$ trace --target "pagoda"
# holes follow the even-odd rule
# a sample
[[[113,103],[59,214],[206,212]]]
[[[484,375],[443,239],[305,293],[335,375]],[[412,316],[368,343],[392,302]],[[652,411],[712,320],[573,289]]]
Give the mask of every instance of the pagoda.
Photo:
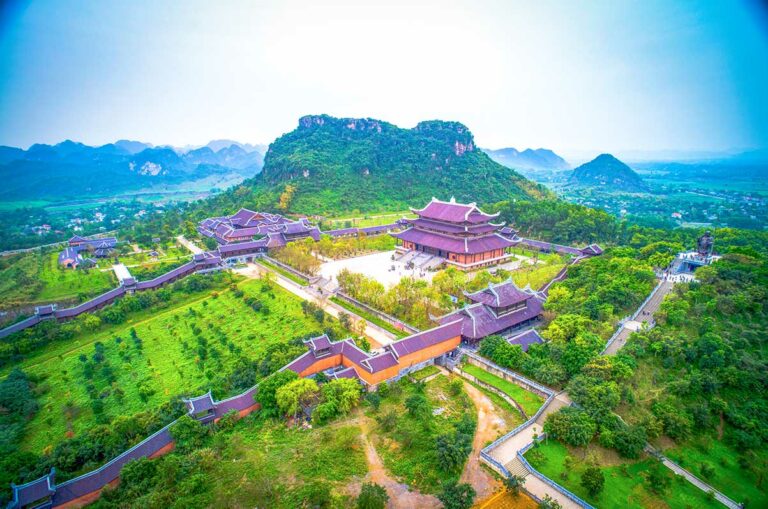
[[[491,222],[498,214],[488,214],[479,209],[475,203],[464,204],[456,202],[453,198],[448,202],[433,199],[422,209],[410,209],[418,217],[414,219],[404,219],[407,228],[402,232],[390,234],[398,240],[399,251],[417,251],[444,258],[446,262],[463,270],[468,270],[501,262],[511,257],[507,252],[507,248],[514,246],[515,242],[511,239],[502,235],[500,231],[504,223],[495,224]]]
[[[519,288],[511,278],[499,283],[491,283],[485,288],[473,293],[463,293],[470,303],[460,309],[436,319],[437,323],[444,324],[451,323],[458,319],[462,319],[462,340],[469,343],[475,343],[490,335],[496,334],[506,336],[536,324],[540,319],[542,313],[545,296],[529,287]],[[531,343],[541,341],[534,338],[519,338],[520,342],[512,342],[521,345],[526,350]]]

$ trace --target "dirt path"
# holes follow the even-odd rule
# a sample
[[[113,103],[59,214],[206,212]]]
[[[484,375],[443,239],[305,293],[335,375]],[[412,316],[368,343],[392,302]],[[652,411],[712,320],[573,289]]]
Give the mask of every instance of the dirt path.
[[[383,464],[381,459],[369,438],[371,423],[369,419],[362,419],[360,423],[361,432],[361,438],[364,444],[368,471],[364,481],[379,484],[385,488],[390,498],[387,507],[391,509],[419,509],[424,508],[429,509],[443,506],[436,497],[409,490],[407,485],[400,483],[393,479]],[[360,485],[350,489],[354,496],[359,495]]]
[[[478,424],[473,443],[473,449],[463,471],[460,481],[471,484],[477,493],[476,498],[481,500],[486,498],[500,487],[501,483],[481,467],[481,463],[479,458],[481,450],[487,443],[496,439],[501,432],[505,431],[509,424],[498,414],[491,400],[475,387],[464,380],[464,387],[478,411]]]

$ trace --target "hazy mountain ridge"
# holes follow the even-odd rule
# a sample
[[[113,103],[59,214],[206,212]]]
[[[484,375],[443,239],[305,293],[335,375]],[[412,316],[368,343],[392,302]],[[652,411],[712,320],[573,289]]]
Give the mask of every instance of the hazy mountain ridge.
[[[68,140],[55,145],[34,144],[27,151],[13,147],[0,147],[0,175],[5,184],[0,193],[0,200],[18,200],[48,198],[75,197],[81,194],[102,195],[125,192],[157,184],[177,184],[214,175],[238,174],[244,177],[252,177],[260,171],[263,164],[262,154],[254,150],[249,152],[234,142],[216,151],[206,147],[182,153],[168,146],[156,147],[145,143],[126,140],[95,147]]]
[[[552,170],[559,171],[571,169],[571,166],[560,156],[551,150],[543,148],[535,149],[527,149],[520,151],[512,147],[498,149],[481,149],[495,161],[505,166],[515,169],[524,170],[528,169],[533,170]]]

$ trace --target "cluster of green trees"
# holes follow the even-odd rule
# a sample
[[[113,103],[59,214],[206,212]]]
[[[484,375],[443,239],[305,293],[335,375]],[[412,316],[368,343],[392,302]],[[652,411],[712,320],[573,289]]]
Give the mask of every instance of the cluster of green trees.
[[[655,284],[654,274],[650,266],[642,260],[642,254],[631,249],[613,248],[600,257],[591,258],[569,268],[568,278],[551,286],[545,308],[545,317],[548,322],[541,335],[549,341],[543,344],[532,344],[525,354],[518,345],[511,345],[502,338],[495,336],[484,339],[480,347],[479,353],[506,368],[518,371],[547,385],[560,387],[583,370],[585,366],[596,359],[619,319],[629,314],[644,300]]]
[[[299,378],[297,374],[289,369],[275,373],[260,384],[255,400],[260,404],[260,410],[263,415],[269,417],[291,416],[296,419],[302,411],[311,409],[312,421],[317,424],[323,424],[339,416],[347,414],[359,404],[361,396],[361,385],[356,379],[340,379],[328,380],[319,375],[314,378]]]
[[[647,441],[663,435],[681,443],[704,436],[720,436],[738,452],[740,468],[764,473],[768,468],[759,458],[758,452],[764,450],[768,441],[768,402],[764,338],[768,332],[768,258],[758,252],[759,245],[754,248],[735,248],[719,262],[697,270],[698,282],[677,286],[655,315],[656,327],[635,332],[619,356],[593,357],[573,372],[566,389],[579,408],[567,408],[549,416],[543,428],[552,436],[574,446],[583,446],[596,439],[601,446],[613,448],[624,458],[638,458]]]
[[[696,274],[700,282],[681,287],[664,302],[657,316],[658,327],[634,334],[624,350],[641,364],[653,370],[657,385],[660,389],[650,401],[635,402],[637,412],[632,416],[643,423],[652,437],[662,433],[678,441],[714,431],[722,418],[726,423],[723,437],[743,453],[747,464],[751,453],[765,448],[768,438],[768,368],[764,354],[765,338],[768,333],[768,257],[758,255],[754,249],[751,254],[733,253],[711,266],[699,268]]]

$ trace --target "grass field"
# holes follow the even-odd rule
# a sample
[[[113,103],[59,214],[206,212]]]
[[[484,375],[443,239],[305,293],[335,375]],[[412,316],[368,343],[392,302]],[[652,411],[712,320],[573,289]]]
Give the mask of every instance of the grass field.
[[[118,326],[103,328],[93,334],[87,332],[68,345],[52,345],[56,353],[45,351],[23,363],[22,367],[27,373],[45,378],[39,387],[42,393],[39,397],[40,410],[28,424],[22,448],[40,452],[47,447],[93,426],[98,420],[93,401],[98,399],[103,407],[103,422],[123,414],[130,415],[165,402],[177,394],[194,395],[213,389],[217,397],[223,397],[211,380],[225,373],[241,358],[249,359],[263,352],[270,344],[284,344],[297,337],[321,331],[322,327],[316,320],[302,313],[299,299],[273,285],[269,291],[264,291],[265,282],[249,279],[239,285],[247,297],[257,298],[268,311],[255,311],[229,290],[202,296],[197,300],[176,306],[154,315],[135,317]],[[140,341],[141,349],[129,333],[133,326]],[[101,353],[97,350],[97,342],[103,345]]]
[[[760,451],[748,471],[739,465],[739,451],[713,436],[702,436],[684,445],[664,450],[665,455],[737,502],[747,502],[746,507],[768,507],[768,492],[766,488],[768,483],[759,472],[761,465],[764,472],[768,463],[768,451]],[[710,475],[701,467],[705,465],[712,468]]]
[[[361,428],[347,420],[339,423],[312,429],[289,428],[276,421],[266,421],[255,416],[237,425],[224,450],[222,459],[216,462],[209,478],[217,480],[212,485],[210,505],[214,507],[263,507],[291,509],[297,507],[306,507],[307,489],[318,483],[330,487],[332,498],[331,507],[355,507],[344,487],[351,481],[361,479],[367,472],[364,446],[361,439]]]
[[[431,411],[423,417],[412,416],[406,409],[405,403],[408,398],[418,393],[418,385],[405,379],[397,383],[388,396],[384,398],[378,411],[371,416],[380,418],[389,414],[395,422],[390,430],[380,423],[373,434],[374,444],[386,468],[400,481],[425,493],[436,493],[440,491],[441,483],[458,478],[462,470],[450,472],[443,471],[438,465],[436,445],[437,436],[446,433],[452,433],[457,423],[463,418],[476,420],[475,408],[466,393],[462,390],[458,395],[454,395],[449,388],[451,377],[439,376],[426,383],[424,394],[431,405]]]
[[[61,269],[58,264],[58,251],[33,251],[0,259],[0,302],[7,307],[51,301],[84,300],[115,287],[117,282],[113,272],[102,272],[96,269],[83,270]]]
[[[522,407],[528,417],[533,416],[543,403],[544,399],[537,395],[524,389],[518,385],[498,377],[474,365],[466,363],[462,366],[462,370],[471,375],[505,393]]]
[[[650,458],[638,461],[621,460],[615,453],[595,446],[584,448],[569,448],[554,440],[548,440],[525,453],[526,459],[540,472],[597,507],[608,509],[614,508],[629,509],[660,508],[681,509],[698,508],[722,508],[719,503],[681,477],[676,476],[654,459]],[[592,497],[581,485],[581,476],[589,465],[591,460],[600,466],[605,478],[604,489],[596,496]],[[651,483],[647,478],[652,469],[658,469],[663,479],[668,479],[669,486],[659,494],[653,493]],[[572,458],[569,465],[565,465],[567,456]]]
[[[489,398],[494,405],[499,416],[504,419],[506,425],[505,434],[524,422],[524,420],[518,408],[514,406],[497,394],[473,382],[466,380],[466,382],[473,386]],[[491,443],[489,440],[487,445]]]

